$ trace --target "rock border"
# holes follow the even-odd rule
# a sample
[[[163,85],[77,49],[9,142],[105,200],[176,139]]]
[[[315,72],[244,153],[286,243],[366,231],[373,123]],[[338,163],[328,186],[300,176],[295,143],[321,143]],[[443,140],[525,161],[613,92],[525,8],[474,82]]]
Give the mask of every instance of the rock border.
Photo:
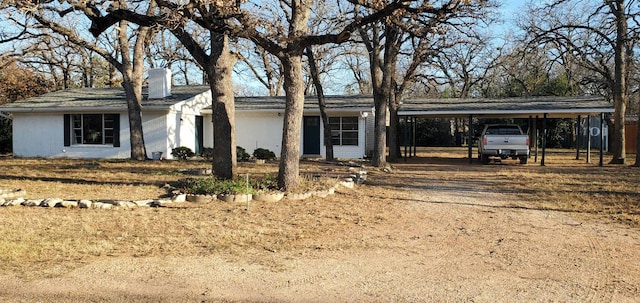
[[[127,200],[88,200],[84,199],[76,200],[67,200],[59,198],[35,199],[25,199],[26,191],[19,189],[0,189],[0,207],[17,206],[55,208],[53,207],[64,208],[103,209],[129,209],[139,207],[165,207],[176,206],[182,203],[187,203],[187,198],[187,194],[181,193],[173,188],[168,188],[172,194],[172,198],[125,201]],[[352,178],[345,178],[326,190],[317,190],[304,193],[289,193],[285,194],[284,199],[295,201],[296,200],[303,200],[313,196],[324,198],[335,193],[336,188],[343,187],[350,189],[354,188],[355,183]],[[188,202],[189,203],[199,203],[197,202]]]

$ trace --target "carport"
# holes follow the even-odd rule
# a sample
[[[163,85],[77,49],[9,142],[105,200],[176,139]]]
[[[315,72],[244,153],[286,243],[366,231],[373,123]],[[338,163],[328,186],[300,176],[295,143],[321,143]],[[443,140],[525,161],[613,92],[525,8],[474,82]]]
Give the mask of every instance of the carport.
[[[473,163],[473,135],[474,131],[473,118],[523,118],[529,120],[529,136],[535,136],[531,139],[538,143],[538,131],[532,132],[532,128],[536,129],[538,120],[542,118],[541,165],[545,165],[547,133],[547,120],[555,118],[566,118],[577,119],[579,124],[583,117],[587,117],[586,124],[590,122],[589,116],[600,116],[599,131],[600,146],[599,165],[604,166],[604,141],[603,128],[606,114],[614,113],[613,105],[601,97],[588,96],[584,97],[553,97],[488,98],[456,99],[422,99],[418,98],[403,100],[398,113],[399,117],[405,119],[406,134],[410,134],[408,140],[409,144],[405,144],[404,157],[411,156],[416,154],[415,125],[416,118],[459,118],[468,119],[469,123],[468,134],[468,157],[469,163]],[[588,140],[586,162],[590,162],[590,140]],[[578,141],[576,151],[576,160],[580,155],[580,145]],[[536,149],[535,155],[537,163],[538,153]],[[591,125],[586,126],[590,129]]]

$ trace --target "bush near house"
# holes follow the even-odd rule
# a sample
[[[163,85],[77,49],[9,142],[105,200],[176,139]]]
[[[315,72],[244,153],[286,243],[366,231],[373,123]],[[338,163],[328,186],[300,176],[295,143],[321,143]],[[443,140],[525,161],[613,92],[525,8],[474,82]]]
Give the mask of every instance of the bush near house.
[[[171,154],[174,157],[180,160],[186,160],[191,157],[195,156],[195,154],[191,149],[187,147],[181,146],[182,147],[173,148]]]
[[[214,152],[213,148],[205,147],[203,148],[202,149],[201,155],[204,159],[209,160],[213,160],[214,156]]]
[[[262,148],[258,148],[254,150],[253,155],[256,159],[268,160],[272,160],[276,158],[276,156],[274,152],[267,149]]]
[[[237,160],[238,161],[248,161],[250,158],[250,156],[243,147],[239,146],[236,146]]]

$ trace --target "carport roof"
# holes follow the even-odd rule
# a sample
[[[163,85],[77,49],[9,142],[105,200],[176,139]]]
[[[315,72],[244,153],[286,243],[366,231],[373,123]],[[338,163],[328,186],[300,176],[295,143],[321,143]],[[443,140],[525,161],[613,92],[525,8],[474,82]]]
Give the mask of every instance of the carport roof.
[[[549,97],[488,98],[451,99],[410,98],[403,101],[398,114],[404,116],[437,117],[466,117],[470,115],[482,117],[526,117],[547,114],[549,118],[576,117],[580,115],[594,115],[602,113],[614,113],[613,105],[601,97],[588,96],[584,97],[558,97],[553,96]],[[325,96],[328,110],[359,111],[372,111],[375,102],[371,96],[353,95],[351,96]],[[284,110],[285,97],[236,97],[236,110],[247,111],[257,111]],[[305,110],[318,110],[317,96],[305,96]]]
[[[550,117],[557,118],[564,118],[575,117],[579,115],[591,115],[614,112],[613,105],[602,97],[586,96],[584,97],[528,97],[510,98],[444,99],[421,99],[417,98],[404,100],[399,111],[399,115],[429,117],[443,117],[470,116],[468,115],[487,117],[527,117],[546,114]]]

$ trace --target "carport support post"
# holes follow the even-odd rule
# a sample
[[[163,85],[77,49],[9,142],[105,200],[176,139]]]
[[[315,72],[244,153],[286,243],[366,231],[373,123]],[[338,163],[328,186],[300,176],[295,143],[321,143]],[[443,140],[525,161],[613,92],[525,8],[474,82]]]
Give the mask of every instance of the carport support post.
[[[413,118],[412,129],[412,134],[413,152],[414,150],[413,156],[416,157],[417,157],[417,144],[416,140],[417,122],[417,117],[414,116]]]
[[[543,129],[542,148],[542,155],[541,166],[545,166],[546,149],[547,125],[547,113],[544,113],[543,118]]]
[[[534,160],[537,164],[538,160],[538,144],[539,132],[538,127],[539,117],[536,115],[534,126],[534,137],[535,155]]]
[[[591,153],[591,139],[590,124],[591,116],[589,115],[587,115],[587,139],[587,146],[586,163],[588,164],[590,163]]]
[[[604,152],[604,136],[603,131],[604,117],[604,113],[600,113],[600,132],[599,136],[600,142],[600,148],[599,153],[600,151],[599,158],[599,165],[600,167],[604,166],[603,158]]]
[[[473,144],[473,134],[474,130],[473,127],[473,123],[472,118],[473,120],[473,116],[471,113],[469,116],[469,122],[468,141],[468,158],[469,164],[472,164],[473,162],[472,152]]]
[[[580,158],[580,140],[581,136],[580,134],[581,126],[580,128],[581,120],[581,115],[578,115],[576,125],[576,160],[579,160]]]

